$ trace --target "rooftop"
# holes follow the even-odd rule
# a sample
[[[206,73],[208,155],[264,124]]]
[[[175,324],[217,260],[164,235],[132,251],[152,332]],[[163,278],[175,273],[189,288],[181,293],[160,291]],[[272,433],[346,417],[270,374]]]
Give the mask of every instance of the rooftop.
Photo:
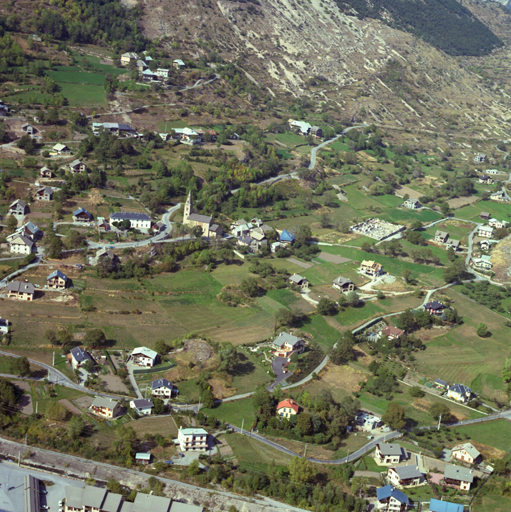
[[[302,339],[291,334],[283,332],[282,332],[274,339],[273,344],[279,347],[283,347],[286,343],[293,347]]]
[[[170,389],[174,388],[171,382],[164,378],[161,378],[154,381],[152,381],[152,390],[157,389],[161,387],[165,387]]]
[[[158,354],[157,352],[146,347],[138,347],[133,350],[131,354],[133,356],[138,355],[142,355],[149,358],[153,359],[153,360],[157,358]]]
[[[473,470],[466,468],[458,466],[450,465],[449,464],[445,466],[444,477],[449,479],[461,481],[469,483],[472,483],[474,478],[473,474]]]
[[[387,485],[377,489],[377,499],[381,501],[382,500],[392,497],[402,503],[409,504],[409,497],[399,490],[394,488],[392,485]]]
[[[133,220],[140,221],[150,221],[150,217],[146,213],[126,212],[118,212],[110,214],[110,220],[113,221]]]
[[[277,411],[285,407],[293,409],[297,414],[299,410],[299,405],[294,400],[290,399],[285,399],[280,402],[277,406]]]

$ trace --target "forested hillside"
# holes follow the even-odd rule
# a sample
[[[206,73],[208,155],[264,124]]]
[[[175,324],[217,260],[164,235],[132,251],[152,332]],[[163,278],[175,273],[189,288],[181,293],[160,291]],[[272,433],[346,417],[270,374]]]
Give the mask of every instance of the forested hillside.
[[[371,3],[364,0],[336,0],[337,5],[346,13],[355,8],[360,18],[368,17],[380,19],[388,23],[392,27],[410,32],[423,39],[427,42],[450,55],[479,56],[488,54],[494,49],[504,45],[501,40],[466,8],[455,0],[426,0],[416,1],[388,0],[377,0]],[[388,14],[392,15],[390,20]]]

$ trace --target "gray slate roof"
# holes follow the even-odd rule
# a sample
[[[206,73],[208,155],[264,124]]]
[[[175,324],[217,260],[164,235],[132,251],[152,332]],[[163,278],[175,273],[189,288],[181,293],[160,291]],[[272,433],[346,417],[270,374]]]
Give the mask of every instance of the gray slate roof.
[[[299,338],[291,334],[282,332],[279,335],[273,342],[273,344],[279,347],[281,347],[286,343],[294,347],[297,342],[301,340],[301,338]]]
[[[400,445],[396,444],[388,444],[384,443],[386,444],[380,444],[379,447],[381,453],[385,456],[401,456],[402,454],[402,449]]]
[[[423,473],[418,469],[418,466],[412,465],[405,466],[399,466],[392,469],[397,473],[400,480],[404,480],[422,477]]]
[[[140,220],[150,221],[150,217],[145,213],[125,212],[117,212],[110,215],[110,220],[112,221],[135,220],[139,221]]]
[[[168,389],[173,389],[173,386],[171,382],[164,378],[161,378],[154,381],[152,381],[152,389],[158,389],[161,387],[170,388]]]
[[[87,360],[92,360],[89,354],[84,350],[80,347],[75,347],[70,350],[70,352],[76,361],[80,363],[81,362]]]
[[[98,396],[93,400],[92,406],[96,407],[112,409],[113,410],[118,403],[117,401],[104,397]]]
[[[475,459],[481,455],[479,451],[470,443],[463,443],[455,446],[451,451],[451,453],[454,451],[460,450],[464,450],[471,456]]]
[[[346,284],[353,284],[351,280],[342,276],[339,276],[333,280],[333,283],[338,285],[341,286],[345,285]]]
[[[135,498],[133,510],[137,512],[168,512],[171,504],[171,500],[169,498],[146,494],[139,492]]]
[[[13,281],[9,283],[8,282],[7,289],[9,291],[21,293],[27,293],[31,294],[35,293],[35,288],[33,284],[31,283],[26,283],[18,281]]]
[[[473,471],[467,468],[451,465],[445,465],[444,477],[446,478],[471,483],[473,482]]]
[[[58,277],[66,281],[68,280],[67,276],[59,270],[54,270],[47,278],[47,280],[51,279],[55,277]]]
[[[297,284],[301,284],[302,282],[302,281],[306,280],[306,278],[297,274],[293,274],[289,279],[291,281]]]
[[[193,213],[188,216],[188,220],[191,220],[197,222],[206,223],[208,224],[212,222],[212,218],[213,217],[204,215]]]
[[[124,500],[122,495],[109,492],[107,495],[105,500],[101,508],[101,512],[118,512],[120,504]]]
[[[154,406],[153,401],[149,399],[136,399],[132,401],[133,405],[138,409],[146,408],[150,408]]]
[[[81,488],[69,486],[66,486],[65,490],[66,498],[66,503],[67,507],[76,508],[81,509],[83,505],[83,501],[84,487]]]
[[[87,507],[95,508],[100,509],[103,502],[108,491],[105,489],[86,485],[83,495],[83,504]]]

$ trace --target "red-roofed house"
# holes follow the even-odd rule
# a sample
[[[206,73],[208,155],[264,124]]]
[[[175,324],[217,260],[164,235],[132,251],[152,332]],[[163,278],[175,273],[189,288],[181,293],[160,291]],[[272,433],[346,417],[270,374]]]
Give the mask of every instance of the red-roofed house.
[[[405,333],[404,331],[396,327],[392,326],[387,326],[381,331],[382,335],[386,336],[389,340],[400,339]]]
[[[282,401],[277,405],[277,412],[278,416],[288,418],[297,414],[298,414],[300,408],[298,404],[294,400],[290,399],[286,399]]]

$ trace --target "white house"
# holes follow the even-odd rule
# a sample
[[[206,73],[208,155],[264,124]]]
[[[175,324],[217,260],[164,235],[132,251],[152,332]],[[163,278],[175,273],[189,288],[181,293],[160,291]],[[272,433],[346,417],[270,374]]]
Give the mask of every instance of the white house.
[[[143,230],[150,230],[151,226],[151,219],[148,215],[144,213],[126,212],[118,212],[110,215],[110,224],[112,227],[114,222],[121,222],[125,220],[129,220],[131,228]]]
[[[453,386],[449,387],[447,393],[447,397],[463,403],[467,402],[472,396],[472,390],[466,386],[462,384],[454,384]]]
[[[184,428],[180,427],[178,434],[178,441],[181,451],[206,451],[208,448],[208,433],[204,429],[200,428]]]
[[[57,269],[48,275],[47,280],[47,287],[52,289],[63,290],[67,287],[68,283],[68,277],[64,273]]]
[[[451,457],[455,458],[461,461],[473,464],[480,460],[482,454],[470,443],[463,443],[457,445],[451,449]]]
[[[312,127],[309,123],[301,121],[291,119],[290,118],[288,122],[291,129],[296,129],[304,136],[309,134],[312,128]]]
[[[71,362],[73,369],[76,369],[82,366],[88,360],[92,361],[91,357],[87,351],[78,346],[73,348],[70,350]]]
[[[474,268],[482,270],[491,270],[493,266],[491,262],[491,255],[483,255],[479,257],[474,257],[471,259],[471,263]],[[481,247],[482,249],[482,245],[481,243]]]
[[[33,301],[35,294],[35,289],[34,284],[25,282],[17,281],[12,281],[7,284],[7,297],[19,300]]]
[[[45,186],[40,188],[36,190],[35,196],[37,200],[47,201],[51,201],[53,197],[54,192],[53,189],[47,186]]]
[[[446,484],[455,486],[462,490],[468,491],[473,483],[474,473],[472,469],[446,464],[444,472],[444,481]]]
[[[479,229],[478,234],[480,237],[491,238],[493,234],[493,227],[489,226],[480,226]]]
[[[25,215],[27,212],[28,207],[27,207],[26,203],[21,200],[22,199],[18,199],[12,203],[9,207],[8,211],[8,215],[21,216]]]
[[[406,208],[413,209],[417,209],[421,208],[421,205],[418,199],[416,198],[410,198],[406,200],[405,199],[404,205]]]
[[[491,218],[489,221],[489,226],[493,227],[491,228],[499,229],[507,226],[509,222],[505,221],[500,221],[494,218]]]
[[[173,67],[177,68],[175,69],[180,69],[185,67],[185,63],[180,59],[176,59],[174,60],[173,61]]]
[[[152,396],[157,397],[163,399],[170,399],[172,396],[174,389],[175,389],[172,383],[166,379],[161,378],[151,382],[151,392]]]
[[[9,242],[9,248],[11,253],[21,254],[25,254],[27,255],[32,253],[35,244],[31,239],[23,235],[19,234],[12,238]]]
[[[401,462],[406,459],[406,452],[399,444],[377,443],[375,451],[375,458],[378,464],[397,464]]]
[[[151,415],[153,411],[154,405],[153,401],[149,399],[138,399],[130,401],[130,408],[134,409],[139,416],[144,416]]]
[[[132,62],[136,62],[139,58],[137,54],[132,52],[128,52],[123,54],[122,53],[120,60],[121,65],[126,66],[130,64]]]
[[[69,169],[71,173],[76,174],[81,174],[85,172],[87,172],[87,165],[83,162],[78,159],[73,160],[68,166]]]
[[[132,350],[131,356],[133,363],[139,365],[137,366],[151,367],[155,366],[159,357],[157,352],[146,347],[139,347]]]
[[[282,332],[274,339],[273,344],[275,348],[275,355],[278,357],[290,357],[294,353],[301,354],[305,348],[305,344],[304,340],[291,334]]]
[[[388,479],[391,484],[397,487],[412,487],[421,485],[426,483],[424,475],[416,465],[409,465],[405,466],[400,466],[389,468],[387,474]]]
[[[309,281],[304,277],[297,274],[293,274],[289,279],[289,281],[298,286],[303,290],[304,290],[308,289],[309,285]]]
[[[60,143],[55,144],[52,149],[55,153],[60,155],[69,154],[71,153],[71,151],[67,145]]]
[[[158,77],[164,78],[168,78],[169,76],[170,70],[168,69],[162,68],[158,68],[155,73]]]

